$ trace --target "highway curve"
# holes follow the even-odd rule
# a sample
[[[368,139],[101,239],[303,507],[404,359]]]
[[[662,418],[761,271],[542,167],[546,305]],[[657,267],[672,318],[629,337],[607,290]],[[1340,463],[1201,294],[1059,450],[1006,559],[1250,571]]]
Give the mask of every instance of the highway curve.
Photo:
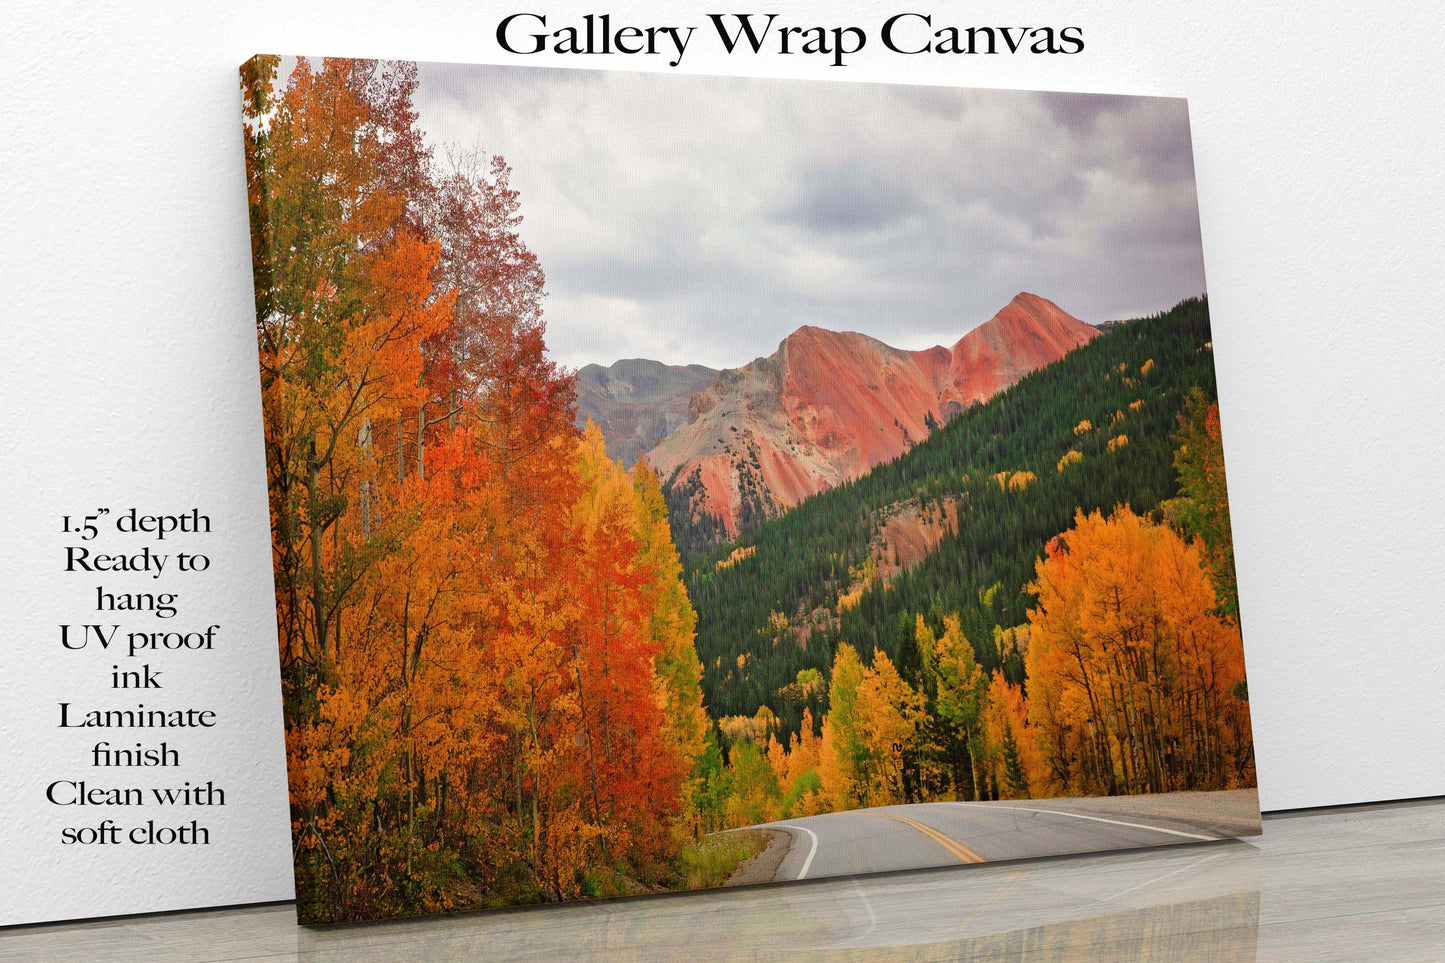
[[[1057,799],[975,803],[941,802],[853,810],[773,822],[759,828],[787,830],[792,840],[773,880],[793,880],[1173,844],[1258,833],[1258,810],[1253,791],[1228,801],[1233,809],[1217,819],[1192,811],[1174,812],[1143,804],[1131,812],[1126,799],[1107,800]]]

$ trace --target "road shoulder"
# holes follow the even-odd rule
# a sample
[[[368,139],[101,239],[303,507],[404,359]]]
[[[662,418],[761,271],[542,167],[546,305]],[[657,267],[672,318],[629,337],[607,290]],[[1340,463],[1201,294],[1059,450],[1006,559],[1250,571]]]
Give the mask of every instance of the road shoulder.
[[[766,834],[770,838],[767,847],[757,855],[744,862],[722,885],[729,887],[773,882],[778,870],[791,848],[792,834],[785,831],[769,829],[758,829],[754,831]]]

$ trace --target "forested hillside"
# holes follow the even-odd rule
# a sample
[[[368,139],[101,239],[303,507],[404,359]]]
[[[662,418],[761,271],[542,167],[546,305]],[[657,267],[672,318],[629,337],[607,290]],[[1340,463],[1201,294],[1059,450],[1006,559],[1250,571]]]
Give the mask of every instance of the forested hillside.
[[[1187,395],[1197,387],[1208,400],[1215,396],[1207,301],[1193,298],[1160,315],[1123,323],[979,406],[968,409],[903,455],[860,478],[818,495],[731,545],[685,556],[687,590],[698,613],[698,652],[703,662],[705,700],[713,716],[751,715],[765,705],[780,718],[782,732],[797,732],[805,706],[816,717],[824,707],[823,685],[806,694],[796,684],[800,670],[828,671],[840,640],[867,654],[877,648],[896,662],[904,678],[916,682],[920,658],[914,634],[917,614],[941,635],[944,613],[956,613],[985,673],[1000,667],[1010,682],[1022,682],[1022,654],[1011,646],[1007,630],[1025,623],[1032,598],[1024,592],[1048,540],[1068,528],[1077,511],[1110,510],[1125,503],[1139,513],[1151,513],[1177,492],[1173,434]],[[958,524],[920,563],[888,580],[869,572],[884,518],[911,502],[923,514],[940,518],[951,501]],[[698,544],[685,530],[675,537],[680,547]]]

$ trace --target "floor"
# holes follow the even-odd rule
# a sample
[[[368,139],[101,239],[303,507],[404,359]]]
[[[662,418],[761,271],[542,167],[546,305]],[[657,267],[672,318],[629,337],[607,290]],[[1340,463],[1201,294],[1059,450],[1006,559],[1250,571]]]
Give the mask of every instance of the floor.
[[[788,957],[827,960],[1162,960],[1445,960],[1445,799],[1266,816],[1263,836],[1106,854],[995,863],[614,901],[334,928],[298,928],[289,904],[10,929],[0,933],[0,960],[52,959],[125,961],[442,960],[455,959],[756,960]]]

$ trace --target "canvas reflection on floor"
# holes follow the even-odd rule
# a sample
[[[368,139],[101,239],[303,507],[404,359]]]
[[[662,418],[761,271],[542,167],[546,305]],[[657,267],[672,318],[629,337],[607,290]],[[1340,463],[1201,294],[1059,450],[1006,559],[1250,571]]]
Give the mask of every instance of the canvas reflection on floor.
[[[1258,833],[1255,774],[1187,112],[1179,100],[258,56],[241,70],[299,918],[327,922],[1007,859]]]

